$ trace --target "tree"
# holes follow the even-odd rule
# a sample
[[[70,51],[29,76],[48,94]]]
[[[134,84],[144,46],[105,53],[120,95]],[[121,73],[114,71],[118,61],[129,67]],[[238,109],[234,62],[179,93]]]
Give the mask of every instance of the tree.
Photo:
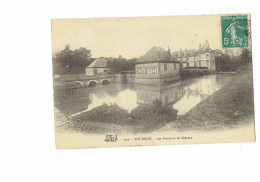
[[[65,49],[61,51],[54,54],[53,59],[53,73],[56,74],[81,74],[85,72],[85,67],[89,65],[93,60],[92,58],[91,60],[91,51],[81,47],[80,48],[73,51],[71,50],[69,45],[66,45]]]
[[[122,71],[134,71],[135,67],[135,64],[138,59],[134,58],[126,60],[125,58],[122,58],[122,56],[119,56],[119,58],[106,58],[108,59],[108,63],[107,65],[109,69],[110,67],[111,72],[114,73],[118,73]]]
[[[241,56],[242,61],[246,63],[249,62],[251,62],[251,51],[250,53],[249,49],[243,49]]]
[[[217,57],[215,58],[217,67],[218,72],[219,71],[237,71],[238,68],[251,61],[251,53],[249,49],[237,49],[239,50],[234,51],[236,50],[229,51],[231,50],[225,50],[223,57]]]

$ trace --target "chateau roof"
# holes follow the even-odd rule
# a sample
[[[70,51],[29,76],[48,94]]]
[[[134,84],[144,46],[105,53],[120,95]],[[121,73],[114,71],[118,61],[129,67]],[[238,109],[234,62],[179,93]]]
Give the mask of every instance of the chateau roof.
[[[89,68],[99,68],[97,67],[102,68],[107,67],[107,63],[108,61],[106,59],[102,58],[97,58],[96,60],[92,62],[89,66],[86,67]]]
[[[195,49],[190,49],[192,50],[187,50],[183,51],[183,53],[185,57],[196,56],[198,51]]]
[[[172,56],[171,55],[169,59],[169,57],[168,52],[163,49],[159,47],[154,47],[147,52],[141,57],[139,59],[137,62],[137,64],[140,63],[144,63],[161,62],[177,62],[173,60]]]
[[[173,53],[172,56],[175,57],[187,57],[196,56],[198,52],[196,49],[194,49],[186,50],[188,49],[181,51],[183,50],[181,50]]]

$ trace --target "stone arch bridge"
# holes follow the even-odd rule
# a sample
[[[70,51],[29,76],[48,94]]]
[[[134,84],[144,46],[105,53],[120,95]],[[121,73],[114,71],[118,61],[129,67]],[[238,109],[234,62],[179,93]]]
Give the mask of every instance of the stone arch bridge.
[[[106,86],[110,83],[114,81],[113,75],[108,75],[104,76],[93,76],[89,77],[91,76],[82,77],[77,79],[71,80],[73,83],[78,84],[82,86],[92,88],[98,86]]]
[[[62,89],[64,86],[73,88],[74,87],[85,87],[90,88],[106,86],[110,84],[111,83],[134,83],[134,78],[135,78],[132,74],[127,76],[126,74],[111,74],[103,75],[87,76],[83,74],[79,74],[81,75],[58,75],[54,76],[54,83],[58,86],[54,86],[58,89]]]
[[[112,82],[114,82],[114,75],[98,75],[94,76],[78,75],[66,75],[61,76],[57,77],[59,78],[55,78],[55,82],[64,84],[65,85],[76,85],[80,87],[87,87],[92,88],[98,86],[106,86],[110,84]]]

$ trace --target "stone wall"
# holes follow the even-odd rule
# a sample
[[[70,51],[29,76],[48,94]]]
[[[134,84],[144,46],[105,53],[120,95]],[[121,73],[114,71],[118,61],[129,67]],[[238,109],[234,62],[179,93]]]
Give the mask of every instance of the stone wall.
[[[135,83],[135,75],[133,74],[115,74],[114,77],[113,81],[116,83]]]

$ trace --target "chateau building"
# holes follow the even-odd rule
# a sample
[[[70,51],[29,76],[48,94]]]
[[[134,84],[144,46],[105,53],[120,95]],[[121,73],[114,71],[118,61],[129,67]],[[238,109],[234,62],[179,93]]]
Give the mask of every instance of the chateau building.
[[[175,52],[171,55],[177,60],[181,62],[182,68],[186,69],[187,68],[195,68],[193,67],[207,68],[211,71],[215,71],[216,69],[215,57],[218,56],[222,55],[222,52],[219,50],[212,50],[209,46],[209,45],[208,41],[205,41],[205,43],[201,45],[200,43],[199,48],[198,50],[194,49],[189,50],[185,49],[183,52],[180,48],[180,51],[176,52]]]

